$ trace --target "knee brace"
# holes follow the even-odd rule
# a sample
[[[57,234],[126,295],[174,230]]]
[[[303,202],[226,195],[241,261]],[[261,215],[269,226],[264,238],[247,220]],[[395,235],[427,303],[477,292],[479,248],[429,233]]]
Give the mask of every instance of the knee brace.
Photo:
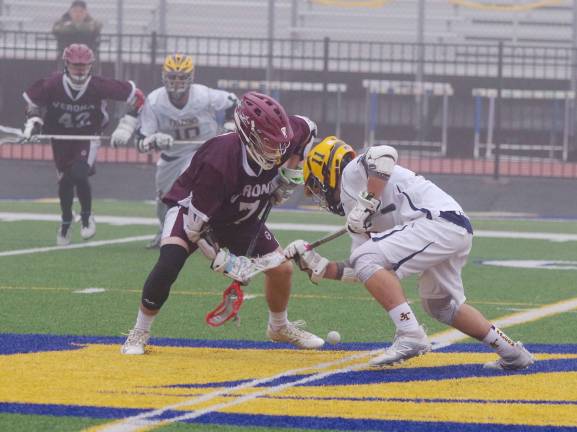
[[[460,305],[451,297],[446,297],[438,299],[422,299],[422,306],[425,312],[437,320],[443,323],[451,326],[453,322]]]
[[[354,250],[350,258],[350,262],[354,269],[356,277],[363,283],[364,283],[376,272],[381,269],[392,269],[392,264],[388,262],[384,256],[372,242],[367,242]]]
[[[186,260],[189,254],[183,247],[172,244],[168,244],[161,247],[159,259],[146,280],[143,289],[141,301],[143,306],[154,311],[160,309],[168,297],[172,285],[176,279]]]

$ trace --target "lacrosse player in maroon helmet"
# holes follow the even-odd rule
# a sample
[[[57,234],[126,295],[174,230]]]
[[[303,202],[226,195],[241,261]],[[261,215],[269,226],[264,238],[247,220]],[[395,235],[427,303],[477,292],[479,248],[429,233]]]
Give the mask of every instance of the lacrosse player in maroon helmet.
[[[125,354],[144,354],[152,322],[169,295],[170,289],[189,255],[199,249],[211,262],[211,269],[245,284],[254,269],[254,261],[244,256],[254,238],[254,251],[250,255],[266,265],[265,278],[265,291],[269,309],[267,335],[271,340],[291,343],[299,348],[314,349],[323,346],[324,340],[288,321],[287,310],[291,285],[292,264],[286,261],[279,244],[270,230],[260,221],[259,216],[270,203],[278,204],[287,200],[292,190],[302,183],[302,173],[297,168],[307,144],[311,143],[316,134],[316,124],[304,117],[287,115],[283,107],[271,97],[255,92],[249,92],[243,96],[234,113],[236,131],[218,136],[207,141],[195,154],[188,168],[177,180],[163,200],[169,207],[165,220],[159,258],[144,284],[140,308],[136,322],[121,350]]]
[[[23,133],[25,139],[33,140],[35,135],[40,133],[52,135],[100,135],[108,120],[104,102],[108,99],[127,102],[132,110],[139,110],[144,101],[144,96],[132,81],[121,81],[92,75],[92,67],[95,60],[94,54],[90,48],[82,44],[72,44],[65,48],[63,55],[65,71],[37,81],[24,92],[23,96],[27,104],[26,111],[26,120]],[[57,245],[63,246],[70,244],[73,218],[72,208],[75,190],[81,207],[81,235],[85,240],[95,236],[96,227],[92,213],[92,196],[89,178],[94,172],[94,165],[99,142],[86,140],[54,140],[51,143],[58,176],[58,191],[63,219],[57,233]]]

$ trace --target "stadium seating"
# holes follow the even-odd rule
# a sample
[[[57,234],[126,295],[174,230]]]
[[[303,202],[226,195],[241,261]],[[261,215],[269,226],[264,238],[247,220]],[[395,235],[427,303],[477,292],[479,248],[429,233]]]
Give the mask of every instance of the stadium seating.
[[[567,44],[571,42],[572,9],[573,1],[563,1],[554,6],[510,12],[495,9],[482,10],[464,7],[445,0],[426,0],[425,42],[467,42],[492,43],[501,40],[511,43],[552,44]],[[394,0],[379,7],[341,7],[316,0],[275,0],[275,38],[329,38],[337,40],[365,40],[391,42],[417,42],[419,0]],[[165,26],[167,34],[174,35],[253,37],[267,37],[268,0],[166,0]],[[70,0],[3,0],[0,4],[0,29],[8,30],[49,31],[53,23],[69,6]],[[145,33],[162,30],[160,0],[124,0],[124,33]],[[105,23],[104,33],[116,33],[117,0],[88,1],[91,14]],[[505,1],[484,2],[498,6]]]

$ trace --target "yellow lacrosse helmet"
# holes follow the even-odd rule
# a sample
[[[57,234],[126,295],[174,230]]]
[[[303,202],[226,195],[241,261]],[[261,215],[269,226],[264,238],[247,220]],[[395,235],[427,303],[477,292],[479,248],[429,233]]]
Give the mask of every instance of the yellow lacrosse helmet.
[[[183,94],[187,93],[193,81],[194,66],[192,56],[176,53],[167,56],[163,64],[162,71],[162,81],[167,91],[172,98],[179,99]]]
[[[305,163],[303,169],[303,176],[305,184],[305,192],[308,196],[313,195],[317,200],[320,206],[335,214],[344,215],[344,211],[340,199],[339,182],[342,172],[345,167],[356,155],[354,149],[343,141],[334,136],[328,136],[307,153]]]

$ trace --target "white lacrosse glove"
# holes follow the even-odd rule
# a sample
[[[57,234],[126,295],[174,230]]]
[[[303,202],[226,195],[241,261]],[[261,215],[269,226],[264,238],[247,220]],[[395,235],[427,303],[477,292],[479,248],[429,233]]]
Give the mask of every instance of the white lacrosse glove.
[[[297,240],[290,243],[284,250],[284,254],[287,259],[294,259],[302,270],[308,272],[311,281],[316,284],[321,280],[326,272],[327,267],[330,261],[326,258],[322,256],[313,249],[310,249],[310,244],[302,240]]]
[[[40,134],[42,127],[44,123],[42,118],[37,116],[32,116],[27,119],[25,123],[22,136],[27,141],[34,140],[33,136]]]
[[[214,260],[217,254],[218,246],[216,242],[210,234],[211,230],[198,214],[190,210],[187,214],[183,216],[183,228],[189,240],[197,245],[203,254],[209,259]]]
[[[242,256],[237,256],[233,254],[226,248],[223,248],[219,250],[211,264],[211,269],[216,272],[221,273],[228,277],[233,279],[243,284],[247,284],[250,280],[250,276],[255,270],[255,265],[252,259]]]
[[[271,200],[273,205],[281,205],[290,199],[290,197],[293,193],[296,187],[304,184],[303,171],[299,169],[291,169],[282,167],[277,175],[273,180],[275,187],[272,193]]]
[[[372,227],[372,216],[380,209],[381,201],[375,198],[372,193],[365,192],[361,192],[357,198],[357,204],[348,215],[347,220],[347,227],[350,232],[358,234],[368,233]]]
[[[154,149],[159,150],[166,150],[172,147],[174,143],[174,139],[171,135],[159,132],[158,132],[138,141],[137,146],[138,151],[142,153],[146,153]]]
[[[236,129],[234,121],[225,121],[222,128],[224,132],[234,132]]]
[[[111,136],[110,145],[112,148],[125,147],[128,143],[134,132],[136,128],[138,123],[138,119],[132,115],[126,114],[120,120],[116,128]]]

